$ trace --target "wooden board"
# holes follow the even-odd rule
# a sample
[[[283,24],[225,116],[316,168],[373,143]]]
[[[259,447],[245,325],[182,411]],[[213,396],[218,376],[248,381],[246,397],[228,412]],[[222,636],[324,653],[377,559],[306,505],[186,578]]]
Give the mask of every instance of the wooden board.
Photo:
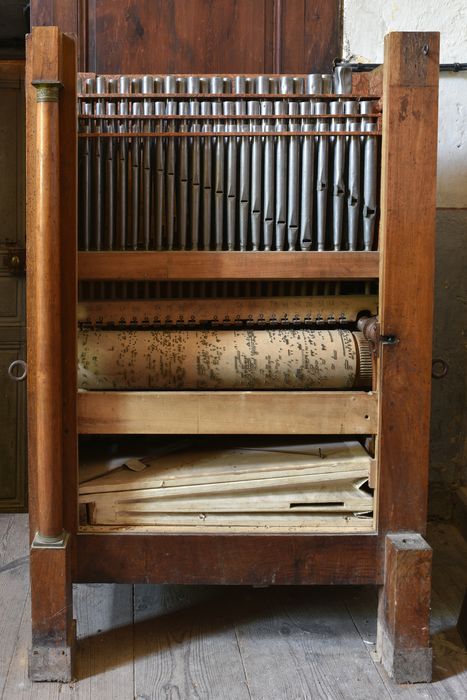
[[[280,535],[296,536],[324,534],[325,536],[355,534],[367,535],[375,532],[374,518],[371,512],[356,515],[348,514],[315,514],[308,516],[301,514],[289,514],[271,515],[267,517],[248,514],[231,513],[228,517],[224,514],[163,514],[146,513],[124,514],[124,525],[120,522],[122,518],[118,517],[120,524],[114,525],[116,517],[111,517],[110,510],[102,508],[99,512],[108,524],[83,524],[78,528],[81,534],[104,535],[128,534],[134,536],[138,534],[147,536],[166,535],[177,537],[192,535],[200,537],[219,537],[236,535],[242,537],[257,535],[275,536]]]
[[[77,264],[76,259],[77,237],[77,148],[76,125],[76,78],[77,60],[75,40],[72,36],[62,35],[62,80],[64,85],[62,89],[60,109],[60,205],[61,257],[62,277],[61,281],[62,373],[62,385],[65,389],[62,395],[63,452],[62,463],[67,466],[63,470],[64,505],[64,528],[71,533],[76,531],[77,523],[77,511],[72,497],[67,494],[75,494],[77,489],[77,410],[75,396],[77,381],[75,356],[77,337],[76,309],[77,305]]]
[[[217,0],[213,4],[202,0],[174,0],[156,3],[138,1],[130,3],[126,12],[122,14],[112,0],[101,0],[97,4],[88,0],[31,0],[31,26],[57,24],[62,31],[75,33],[79,37],[81,70],[140,73],[184,71],[190,73],[213,71],[238,73],[244,71],[289,73],[310,72],[329,72],[334,58],[339,55],[341,40],[340,6],[338,0],[287,0],[287,4],[271,0],[240,0],[232,4],[231,0]]]
[[[78,533],[76,538],[77,556],[77,570],[75,582],[158,583],[260,585],[323,584],[380,584],[382,580],[382,563],[377,535],[372,533],[350,534],[344,532],[340,534],[274,533],[248,533],[187,534],[183,529],[176,534],[172,532],[110,532]]]
[[[108,326],[131,326],[138,325],[144,328],[150,326],[179,327],[210,323],[214,325],[235,325],[239,323],[278,326],[286,326],[294,324],[332,324],[356,322],[358,315],[363,312],[373,315],[377,315],[378,301],[377,295],[340,295],[340,296],[216,298],[139,300],[130,300],[83,301],[78,304],[77,316],[79,323],[104,328]]]
[[[311,444],[275,443],[236,445],[234,440],[231,445],[203,445],[199,447],[194,443],[181,441],[180,449],[162,452],[147,450],[146,454],[135,459],[125,455],[120,458],[120,463],[109,469],[106,460],[102,460],[101,473],[90,477],[88,469],[89,458],[83,463],[80,459],[80,494],[116,491],[128,489],[163,488],[174,486],[231,483],[253,478],[271,479],[277,476],[296,476],[313,473],[321,478],[332,477],[337,468],[341,471],[355,471],[364,467],[365,473],[369,471],[371,459],[359,442],[315,443]],[[97,471],[98,467],[91,456],[92,471]]]
[[[180,392],[78,392],[78,432],[82,434],[220,434],[371,434],[376,432],[378,413],[378,394],[371,392]]]
[[[129,460],[129,465],[81,485],[79,503],[87,507],[88,523],[94,525],[118,525],[217,526],[221,528],[268,529],[279,527],[332,529],[333,525],[351,531],[353,526],[372,525],[373,497],[362,486],[368,483],[370,457],[359,442],[309,444],[288,452],[285,446],[278,449],[255,449],[254,445],[246,449],[186,449],[179,453],[159,456],[152,460]]]
[[[165,252],[133,251],[115,252],[78,252],[78,276],[80,280],[213,280],[221,279],[230,280],[252,279],[257,280],[291,279],[342,280],[364,280],[377,279],[379,274],[379,252],[334,252],[268,251],[248,252],[187,251]]]
[[[429,433],[430,428],[432,313],[434,257],[437,132],[439,54],[439,33],[406,33],[394,32],[385,38],[385,49],[380,242],[381,249],[380,316],[382,334],[397,336],[397,345],[382,345],[378,386],[382,397],[378,430],[379,482],[379,526],[384,531],[410,530],[421,532],[425,529],[427,510]]]

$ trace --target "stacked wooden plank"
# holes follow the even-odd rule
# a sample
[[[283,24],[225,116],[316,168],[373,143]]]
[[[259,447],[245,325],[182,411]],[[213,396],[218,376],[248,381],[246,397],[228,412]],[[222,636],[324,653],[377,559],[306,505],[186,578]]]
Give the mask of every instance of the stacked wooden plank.
[[[79,501],[86,511],[87,524],[106,526],[159,526],[181,528],[217,527],[235,529],[249,528],[370,529],[372,525],[373,498],[368,483],[371,459],[359,442],[335,442],[308,444],[281,444],[276,442],[236,447],[186,447],[180,451],[139,459],[123,459],[124,464],[108,473],[81,483]]]

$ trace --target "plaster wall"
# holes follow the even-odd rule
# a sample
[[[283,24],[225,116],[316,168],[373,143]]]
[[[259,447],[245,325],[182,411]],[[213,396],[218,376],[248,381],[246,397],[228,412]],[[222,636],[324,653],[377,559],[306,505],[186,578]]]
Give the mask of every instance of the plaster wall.
[[[441,63],[467,62],[467,0],[377,0],[344,0],[343,54],[346,59],[373,63],[383,61],[383,36],[390,31],[441,31]],[[467,72],[454,73],[441,73],[440,79],[438,154],[438,180],[437,199],[438,207],[467,207]]]

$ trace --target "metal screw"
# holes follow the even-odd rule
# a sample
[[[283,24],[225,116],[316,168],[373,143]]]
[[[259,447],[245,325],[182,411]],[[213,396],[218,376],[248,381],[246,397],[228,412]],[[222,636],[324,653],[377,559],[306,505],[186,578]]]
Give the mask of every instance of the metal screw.
[[[429,52],[429,48],[428,44],[425,44],[422,48],[422,53],[426,56],[427,56]]]

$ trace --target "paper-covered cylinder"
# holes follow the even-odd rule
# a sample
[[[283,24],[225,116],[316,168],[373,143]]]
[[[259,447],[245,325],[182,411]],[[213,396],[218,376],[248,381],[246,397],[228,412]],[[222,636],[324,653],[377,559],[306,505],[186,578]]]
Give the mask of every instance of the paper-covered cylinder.
[[[367,343],[361,334],[345,330],[242,330],[220,331],[144,331],[140,330],[108,331],[87,330],[79,332],[78,367],[78,383],[80,388],[91,390],[149,390],[308,389],[349,389],[356,386],[367,387],[371,384],[371,358]]]

